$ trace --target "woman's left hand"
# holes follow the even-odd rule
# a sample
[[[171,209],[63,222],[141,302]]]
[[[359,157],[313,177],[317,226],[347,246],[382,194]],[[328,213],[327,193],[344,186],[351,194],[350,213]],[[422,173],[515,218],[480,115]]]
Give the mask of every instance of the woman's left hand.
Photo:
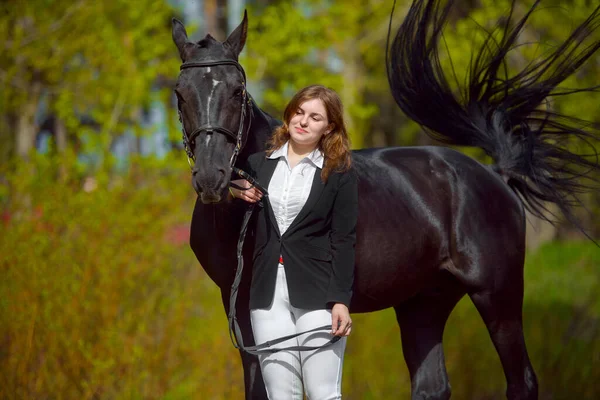
[[[336,336],[347,336],[351,333],[352,323],[351,317],[347,306],[341,303],[336,303],[332,309],[332,334]]]

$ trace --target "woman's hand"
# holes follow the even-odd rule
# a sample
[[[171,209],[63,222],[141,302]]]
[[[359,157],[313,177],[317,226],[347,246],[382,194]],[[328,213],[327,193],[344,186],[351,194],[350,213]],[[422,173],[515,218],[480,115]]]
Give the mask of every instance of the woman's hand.
[[[347,336],[351,333],[352,323],[348,308],[347,306],[341,303],[336,303],[332,309],[332,334],[336,336]]]
[[[250,203],[254,203],[258,201],[262,198],[262,192],[255,187],[251,187],[251,184],[247,180],[244,179],[234,180],[231,182],[241,187],[250,188],[246,190],[241,190],[231,187],[230,188],[230,193],[234,198],[238,198],[246,201]]]

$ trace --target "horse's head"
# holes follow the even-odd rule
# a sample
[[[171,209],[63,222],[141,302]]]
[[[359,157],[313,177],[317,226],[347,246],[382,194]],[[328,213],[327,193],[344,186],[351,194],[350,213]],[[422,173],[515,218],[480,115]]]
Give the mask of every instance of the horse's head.
[[[180,21],[173,19],[172,35],[182,60],[181,72],[175,86],[181,121],[184,133],[184,141],[188,155],[194,162],[192,169],[192,184],[203,203],[216,203],[225,197],[233,164],[247,137],[250,120],[250,111],[244,71],[238,63],[238,57],[244,46],[247,34],[247,17],[245,12],[243,21],[224,42],[220,42],[209,35],[197,42],[189,42],[184,25]]]

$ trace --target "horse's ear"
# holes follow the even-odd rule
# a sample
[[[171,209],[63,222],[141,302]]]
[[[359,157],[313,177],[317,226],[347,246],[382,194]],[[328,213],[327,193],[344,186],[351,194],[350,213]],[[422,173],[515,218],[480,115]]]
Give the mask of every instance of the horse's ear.
[[[227,46],[234,51],[236,58],[237,58],[243,49],[246,41],[247,35],[248,23],[247,12],[245,9],[243,19],[241,23],[229,36],[224,43]]]
[[[186,54],[185,48],[188,43],[188,38],[187,33],[184,26],[182,22],[173,17],[172,22],[172,36],[173,40],[179,51],[180,56],[183,62],[185,62]]]

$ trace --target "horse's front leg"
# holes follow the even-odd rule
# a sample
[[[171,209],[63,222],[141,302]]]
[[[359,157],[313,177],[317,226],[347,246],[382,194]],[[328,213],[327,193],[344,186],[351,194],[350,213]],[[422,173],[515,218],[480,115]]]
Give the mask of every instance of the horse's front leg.
[[[257,356],[240,351],[241,360],[244,373],[245,397],[246,400],[268,400],[268,399],[259,363],[258,356]],[[255,345],[250,319],[250,314],[248,306],[249,302],[249,290],[248,285],[241,285],[236,305],[236,316],[242,336],[243,342],[246,347]],[[229,309],[229,289],[222,291],[223,304],[227,313]]]
[[[242,351],[240,351],[244,373],[245,393],[246,399],[259,400],[266,400],[268,399],[259,363],[259,357]],[[239,310],[244,307],[238,307],[238,321],[245,346],[251,346],[255,345],[254,339],[251,327],[249,309],[247,308],[248,302],[243,303],[246,305],[245,310]]]
[[[248,400],[268,400],[257,355],[256,356],[240,351],[244,372],[245,398]]]

